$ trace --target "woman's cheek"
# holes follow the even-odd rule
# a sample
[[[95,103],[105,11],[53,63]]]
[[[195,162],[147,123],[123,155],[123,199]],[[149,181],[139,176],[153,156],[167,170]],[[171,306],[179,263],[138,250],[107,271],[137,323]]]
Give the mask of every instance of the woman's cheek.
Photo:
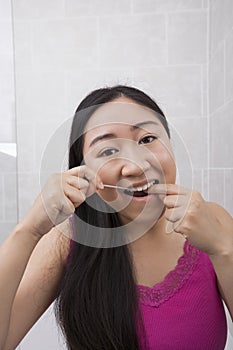
[[[175,183],[176,177],[176,165],[173,157],[171,154],[167,153],[161,160],[161,167],[163,171],[162,177],[163,176],[164,178],[164,183]]]
[[[160,143],[157,148],[156,151],[156,158],[159,163],[159,169],[161,172],[161,179],[163,183],[175,183],[176,175],[176,167],[174,155],[169,145],[166,145],[162,143]]]
[[[119,177],[117,177],[117,171],[116,166],[112,165],[111,162],[106,163],[108,164],[103,164],[99,166],[97,172],[101,179],[104,184],[116,185]],[[103,190],[98,191],[102,199],[108,202],[111,202],[117,200],[118,196],[116,189],[106,188]]]

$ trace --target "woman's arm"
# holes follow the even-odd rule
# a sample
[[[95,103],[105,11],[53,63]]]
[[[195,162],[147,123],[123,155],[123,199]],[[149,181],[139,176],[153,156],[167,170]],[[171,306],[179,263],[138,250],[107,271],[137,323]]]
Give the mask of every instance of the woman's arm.
[[[0,317],[0,348],[2,349],[8,331],[10,320],[10,314],[14,298],[28,261],[31,254],[36,245],[39,241],[39,236],[37,236],[32,233],[25,230],[18,225],[13,232],[0,247]]]
[[[6,350],[14,348],[30,328],[46,309],[52,301],[54,297],[62,271],[56,251],[55,245],[51,244],[51,231],[54,226],[61,224],[64,228],[65,221],[84,200],[98,189],[103,187],[98,176],[85,165],[68,170],[61,174],[54,174],[49,178],[42,191],[33,204],[26,216],[4,243],[0,248],[0,348]],[[31,260],[26,270],[29,259]],[[66,237],[60,233],[60,237]],[[52,272],[51,279],[49,273]],[[50,247],[49,251],[46,247]]]
[[[167,233],[174,232],[181,234],[194,246],[208,254],[213,264],[217,277],[220,293],[228,308],[233,321],[233,231],[233,217],[222,207],[215,203],[205,201],[199,192],[173,184],[158,184],[153,187],[153,192],[164,195],[163,201],[165,205],[165,217],[168,221]]]
[[[30,232],[26,231],[23,227],[18,227],[4,244],[1,250],[1,277],[0,281],[1,285],[0,294],[1,305],[0,320],[1,328],[0,326],[1,337],[0,348],[3,350],[11,350],[15,348],[34,324],[54,300],[65,269],[65,264],[69,249],[69,239],[55,228],[37,242],[36,237],[31,237]],[[31,255],[28,262],[28,257],[31,251]],[[4,272],[3,265],[5,266],[5,274]]]
[[[219,235],[223,234],[223,238],[228,237],[226,241],[225,249],[213,255],[209,254],[211,260],[215,270],[217,277],[219,291],[228,309],[231,316],[233,322],[233,219],[229,213],[223,208],[217,204],[209,202],[208,203],[218,219],[222,227],[222,232],[219,232]]]

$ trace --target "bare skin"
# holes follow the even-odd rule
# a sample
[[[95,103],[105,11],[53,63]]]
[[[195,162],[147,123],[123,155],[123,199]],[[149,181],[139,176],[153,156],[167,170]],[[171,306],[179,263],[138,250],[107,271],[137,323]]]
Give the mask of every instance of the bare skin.
[[[91,132],[86,134],[84,155],[95,157],[96,164],[92,158],[91,166],[86,165],[74,168],[61,174],[52,176],[28,213],[0,248],[0,348],[4,350],[12,350],[18,345],[28,331],[53,301],[56,296],[56,292],[63,275],[69,248],[70,227],[66,219],[91,194],[96,192],[106,201],[115,200],[115,206],[121,206],[123,202],[123,195],[116,196],[115,189],[104,189],[100,182],[114,184],[126,180],[132,184],[146,180],[146,175],[159,177],[161,182],[153,187],[153,193],[157,193],[161,196],[151,195],[151,203],[154,207],[154,211],[148,210],[145,214],[146,219],[150,219],[156,214],[160,215],[152,227],[139,238],[128,245],[132,253],[137,283],[150,286],[162,280],[169,271],[174,268],[183,252],[185,237],[195,246],[209,254],[217,275],[220,292],[232,316],[233,314],[233,297],[231,292],[233,288],[232,272],[233,262],[233,219],[221,206],[205,201],[199,192],[175,185],[175,165],[168,139],[163,139],[161,143],[152,138],[147,139],[148,143],[141,143],[142,139],[152,134],[151,128],[132,130],[127,126],[116,129],[120,138],[131,142],[123,151],[129,152],[125,158],[114,158],[118,152],[113,151],[111,160],[97,158],[97,154],[90,152],[90,143],[98,133],[110,132],[109,125],[92,128],[99,119],[95,116],[91,117],[89,125]],[[135,201],[120,209],[119,216],[123,223],[134,219],[143,209],[145,203]],[[141,121],[145,111],[132,101],[129,103],[134,104],[133,115],[137,120],[129,119],[130,124]],[[126,147],[124,142],[117,145],[108,145],[108,148]],[[159,125],[153,132],[161,131],[160,137],[166,137]],[[162,216],[161,207],[165,207]],[[152,117],[147,113],[147,120]],[[97,145],[99,153],[101,144]],[[98,172],[94,170],[97,163]],[[123,103],[130,101],[124,98]],[[147,147],[150,151],[144,153]],[[114,160],[114,167],[110,165]]]

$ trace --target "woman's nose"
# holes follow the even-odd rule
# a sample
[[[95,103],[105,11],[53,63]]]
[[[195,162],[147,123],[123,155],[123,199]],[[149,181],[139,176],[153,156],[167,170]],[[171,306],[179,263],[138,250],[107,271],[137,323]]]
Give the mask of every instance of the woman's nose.
[[[125,156],[125,158],[123,160],[121,171],[122,176],[139,176],[143,174],[150,168],[150,164],[149,161],[144,158],[134,154],[134,156],[129,157]]]

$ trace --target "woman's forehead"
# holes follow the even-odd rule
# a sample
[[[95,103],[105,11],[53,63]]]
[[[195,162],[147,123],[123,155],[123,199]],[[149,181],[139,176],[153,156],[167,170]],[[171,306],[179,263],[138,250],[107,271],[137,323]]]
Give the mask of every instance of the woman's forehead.
[[[102,105],[94,112],[87,123],[85,128],[85,132],[95,129],[95,131],[103,129],[109,127],[113,126],[117,127],[117,124],[128,125],[134,126],[135,124],[150,120],[155,122],[159,125],[163,125],[162,124],[157,116],[156,118],[157,113],[154,111],[144,106],[131,102],[126,102],[112,101],[114,102],[109,102]]]

